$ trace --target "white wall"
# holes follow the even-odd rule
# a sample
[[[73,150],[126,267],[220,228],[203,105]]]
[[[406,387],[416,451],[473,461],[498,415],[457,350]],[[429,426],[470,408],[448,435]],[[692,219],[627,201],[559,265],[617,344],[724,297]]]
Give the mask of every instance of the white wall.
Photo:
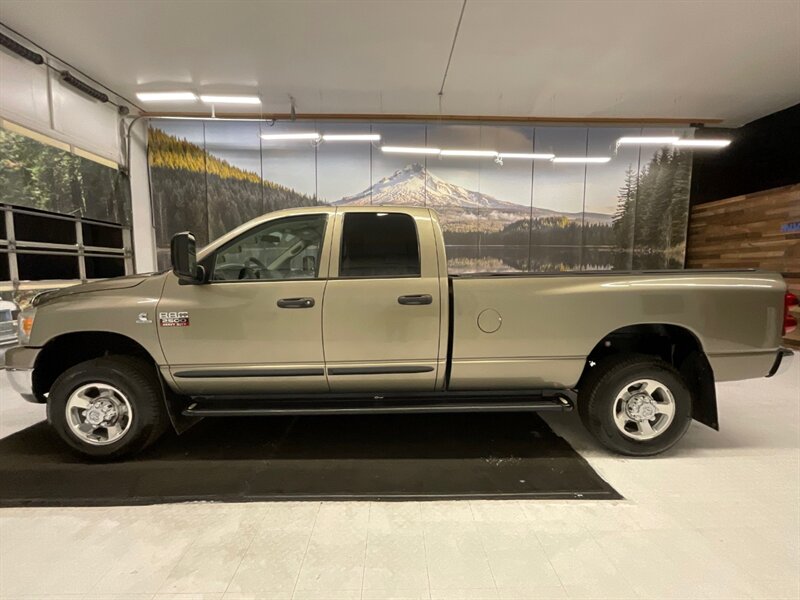
[[[130,177],[132,208],[132,223],[133,241],[135,256],[135,269],[137,273],[156,271],[156,254],[155,233],[152,223],[152,215],[150,197],[149,174],[146,149],[147,145],[147,119],[140,119],[134,124],[131,133],[130,156]]]

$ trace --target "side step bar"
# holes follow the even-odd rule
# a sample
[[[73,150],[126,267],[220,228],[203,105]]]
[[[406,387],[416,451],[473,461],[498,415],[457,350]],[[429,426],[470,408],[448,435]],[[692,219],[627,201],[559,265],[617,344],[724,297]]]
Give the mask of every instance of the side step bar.
[[[232,399],[200,398],[192,400],[182,413],[186,416],[205,417],[288,415],[361,414],[396,414],[419,413],[474,412],[571,411],[575,403],[569,392],[557,392],[551,396],[509,397],[491,397],[429,398],[421,397],[380,399],[298,399],[294,400],[276,399]]]

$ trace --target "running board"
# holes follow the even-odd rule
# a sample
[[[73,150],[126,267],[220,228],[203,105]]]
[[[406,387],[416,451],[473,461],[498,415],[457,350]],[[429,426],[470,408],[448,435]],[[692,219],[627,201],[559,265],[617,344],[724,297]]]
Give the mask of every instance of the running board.
[[[569,411],[573,409],[573,402],[566,393],[548,397],[475,398],[471,399],[402,398],[361,400],[307,400],[246,399],[242,400],[224,399],[195,399],[182,411],[184,416],[209,417],[288,415],[359,414],[396,414],[419,413],[475,412]]]

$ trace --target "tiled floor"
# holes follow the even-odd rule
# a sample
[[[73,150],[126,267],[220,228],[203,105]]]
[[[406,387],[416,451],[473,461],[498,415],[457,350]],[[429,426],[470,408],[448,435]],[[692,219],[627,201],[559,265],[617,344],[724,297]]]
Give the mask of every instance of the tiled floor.
[[[233,504],[190,504],[116,508],[10,509],[0,510],[0,598],[85,599],[228,599],[317,598],[328,599],[443,598],[459,599],[510,598],[800,598],[800,357],[796,357],[791,372],[779,379],[719,385],[722,432],[717,433],[695,424],[680,445],[664,457],[626,460],[600,450],[582,430],[574,414],[547,416],[552,426],[589,459],[593,466],[627,498],[623,501],[312,502]],[[11,393],[3,379],[0,383],[0,436],[43,418],[43,408],[25,404]]]

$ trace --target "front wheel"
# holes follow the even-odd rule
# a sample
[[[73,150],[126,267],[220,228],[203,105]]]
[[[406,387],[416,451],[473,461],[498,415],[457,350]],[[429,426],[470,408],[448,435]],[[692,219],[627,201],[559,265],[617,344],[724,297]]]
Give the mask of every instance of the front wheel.
[[[622,355],[610,357],[597,363],[590,371],[579,392],[578,405],[582,420],[589,431],[604,445],[614,451],[631,456],[647,456],[657,454],[670,448],[682,438],[691,423],[692,405],[691,394],[677,370],[659,358],[643,355]]]
[[[154,367],[142,359],[125,356],[108,356],[83,362],[68,369],[54,383],[48,397],[48,418],[63,440],[82,455],[97,459],[114,459],[140,451],[157,439],[167,428],[168,418],[162,392]]]

